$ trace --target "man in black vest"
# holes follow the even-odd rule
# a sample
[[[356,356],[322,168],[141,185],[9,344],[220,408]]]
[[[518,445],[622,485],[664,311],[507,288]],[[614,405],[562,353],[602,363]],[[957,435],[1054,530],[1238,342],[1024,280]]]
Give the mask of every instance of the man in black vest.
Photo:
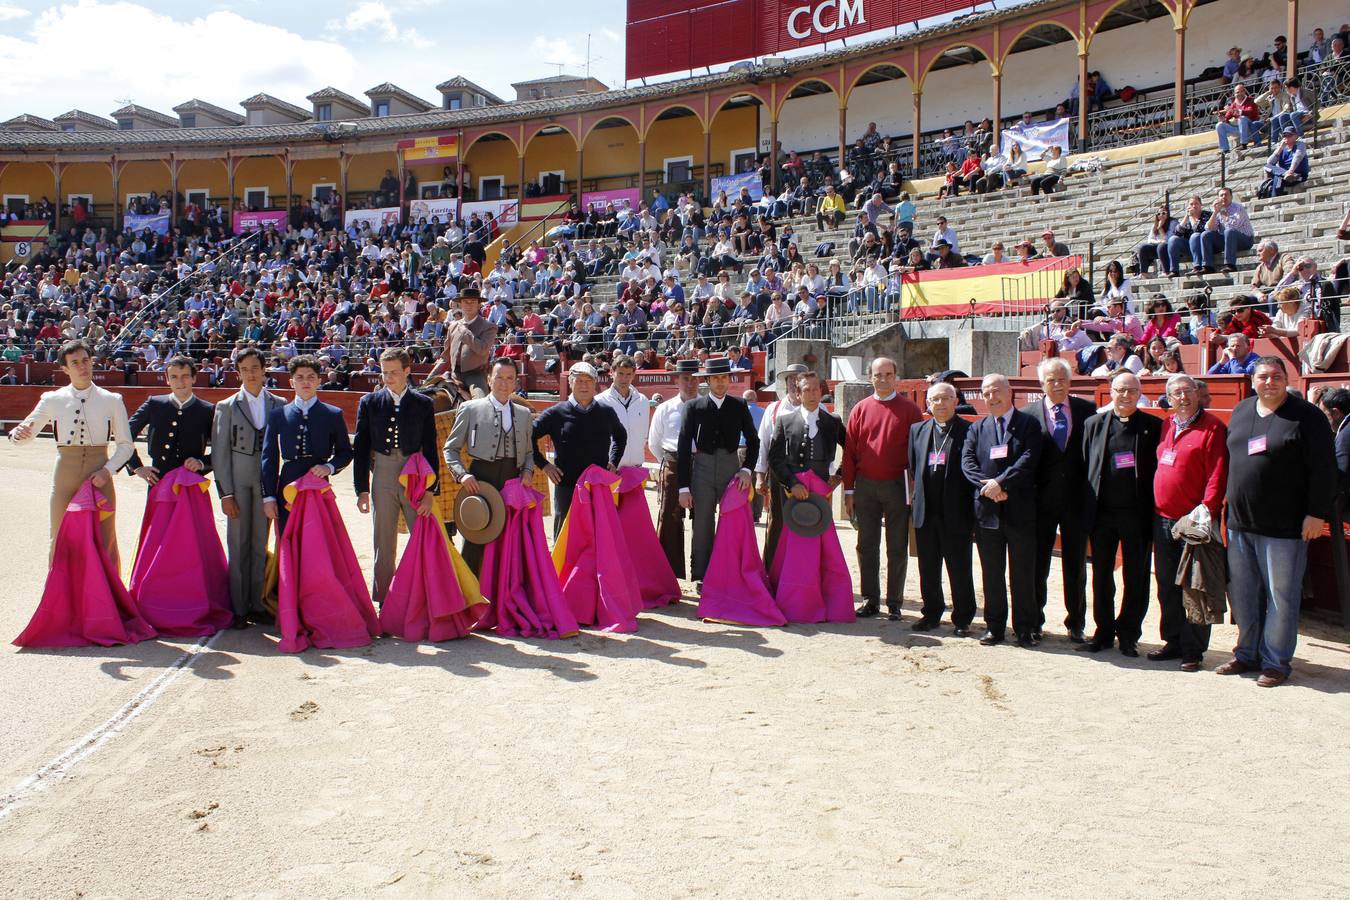
[[[767,456],[778,481],[796,500],[807,500],[810,490],[796,478],[799,473],[810,471],[833,487],[841,478],[832,475],[830,470],[837,456],[837,448],[843,448],[845,441],[845,429],[839,419],[820,406],[822,386],[819,374],[809,371],[797,377],[802,405],[791,413],[778,417]]]
[[[908,474],[912,479],[912,516],[917,542],[922,608],[921,617],[912,627],[918,631],[932,630],[939,625],[946,606],[941,583],[944,563],[952,593],[952,622],[955,636],[967,637],[976,609],[972,571],[974,485],[962,474],[961,454],[971,425],[956,413],[958,393],[952,384],[939,381],[927,390],[927,407],[933,418],[911,425],[908,448]]]
[[[1073,373],[1062,357],[1042,360],[1038,368],[1038,376],[1045,393],[1044,399],[1024,406],[1021,411],[1035,419],[1042,431],[1042,450],[1036,474],[1036,504],[1035,589],[1039,612],[1033,631],[1038,641],[1048,602],[1047,581],[1051,568],[1057,528],[1059,533],[1066,614],[1064,622],[1071,642],[1083,643],[1086,612],[1086,573],[1087,531],[1083,498],[1084,467],[1083,446],[1084,423],[1097,412],[1094,403],[1068,395]]]
[[[741,490],[750,488],[751,470],[742,464],[738,452],[743,437],[746,460],[757,459],[759,452],[759,439],[747,403],[727,394],[730,384],[730,359],[708,359],[706,371],[710,394],[687,403],[678,442],[677,463],[681,507],[693,509],[694,522],[691,549],[692,579],[701,584],[710,558],[715,531],[717,506],[728,484],[735,477]]]
[[[1084,426],[1083,450],[1086,463],[1087,494],[1092,554],[1094,636],[1079,649],[1094,653],[1109,648],[1118,639],[1121,654],[1135,658],[1148,603],[1154,507],[1154,476],[1157,470],[1157,452],[1161,437],[1161,420],[1137,409],[1142,387],[1134,373],[1122,372],[1111,381],[1112,408],[1093,416]],[[1124,593],[1118,618],[1115,613],[1115,583],[1114,566],[1118,547],[1122,553]]]
[[[1035,474],[1042,447],[1042,430],[1033,418],[1011,407],[1011,387],[1005,375],[993,374],[984,377],[980,391],[990,413],[971,427],[962,451],[962,471],[977,490],[974,507],[985,602],[984,616],[987,629],[980,642],[987,647],[1003,642],[1008,618],[1008,590],[1003,578],[1006,570],[1011,569],[1012,620],[1019,646],[1031,647],[1039,641],[1034,636],[1037,614],[1034,584],[1035,544]]]
[[[194,396],[193,389],[198,365],[191,357],[178,355],[166,360],[165,379],[172,393],[147,399],[128,421],[133,442],[147,430],[147,449],[152,463],[146,466],[135,449],[126,465],[126,470],[153,485],[166,473],[180,466],[197,473],[209,473],[211,466],[209,450],[214,416],[214,405]]]
[[[361,398],[358,405],[356,428],[353,443],[353,473],[359,511],[364,514],[373,511],[374,567],[371,595],[375,604],[382,604],[393,578],[397,561],[397,527],[400,508],[410,529],[415,515],[432,515],[435,494],[439,493],[439,483],[424,493],[417,509],[413,508],[399,479],[407,460],[415,453],[422,453],[433,472],[438,472],[437,440],[434,405],[431,399],[410,389],[411,356],[403,348],[388,348],[381,354],[380,362],[383,387]]]

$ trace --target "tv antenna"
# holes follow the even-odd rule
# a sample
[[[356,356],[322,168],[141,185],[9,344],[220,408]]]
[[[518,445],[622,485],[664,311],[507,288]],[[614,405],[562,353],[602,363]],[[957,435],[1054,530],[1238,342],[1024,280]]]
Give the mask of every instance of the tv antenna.
[[[544,65],[557,67],[557,76],[561,76],[565,67],[566,63],[554,62],[545,62]]]

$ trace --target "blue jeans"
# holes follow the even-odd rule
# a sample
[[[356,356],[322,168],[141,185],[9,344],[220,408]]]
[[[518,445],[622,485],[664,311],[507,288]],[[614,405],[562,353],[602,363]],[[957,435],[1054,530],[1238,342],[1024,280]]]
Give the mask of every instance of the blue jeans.
[[[1303,136],[1302,122],[1304,117],[1304,113],[1293,111],[1277,115],[1272,120],[1272,136],[1277,140],[1285,127],[1293,127],[1299,136]]]
[[[1229,267],[1235,267],[1238,253],[1247,251],[1253,246],[1253,237],[1230,229],[1222,231],[1203,231],[1190,236],[1190,253],[1197,266],[1214,268],[1214,254],[1218,249],[1223,249],[1225,264]]]
[[[1289,674],[1298,636],[1298,624],[1304,575],[1307,562],[1307,544],[1300,539],[1273,538],[1236,530],[1229,526],[1227,555],[1230,572],[1229,593],[1233,616],[1240,631],[1233,655],[1242,663]],[[1264,600],[1264,624],[1261,618]]]
[[[1179,271],[1181,260],[1190,254],[1188,239],[1174,235],[1168,239],[1166,246],[1166,252],[1163,256],[1164,263],[1169,273]],[[1198,258],[1193,258],[1194,264],[1199,265]]]
[[[1235,120],[1236,124],[1228,122],[1219,122],[1216,127],[1219,145],[1221,152],[1228,153],[1230,148],[1229,141],[1235,134],[1238,138],[1239,146],[1245,145],[1251,138],[1251,131],[1252,121],[1244,116],[1239,115]]]

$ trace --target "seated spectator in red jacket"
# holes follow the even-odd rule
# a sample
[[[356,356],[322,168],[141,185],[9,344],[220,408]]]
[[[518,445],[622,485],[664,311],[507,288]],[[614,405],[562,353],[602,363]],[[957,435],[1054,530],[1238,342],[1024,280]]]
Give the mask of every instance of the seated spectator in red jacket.
[[[1241,149],[1253,140],[1253,126],[1260,118],[1258,107],[1243,84],[1237,84],[1234,89],[1234,100],[1220,111],[1216,130],[1220,152],[1227,154],[1230,149],[1230,140],[1235,134],[1238,138],[1238,149],[1240,154]]]
[[[1250,341],[1262,336],[1271,323],[1271,319],[1267,314],[1256,307],[1259,302],[1256,298],[1249,295],[1238,295],[1230,299],[1228,310],[1219,320],[1219,330],[1221,335],[1244,334]]]

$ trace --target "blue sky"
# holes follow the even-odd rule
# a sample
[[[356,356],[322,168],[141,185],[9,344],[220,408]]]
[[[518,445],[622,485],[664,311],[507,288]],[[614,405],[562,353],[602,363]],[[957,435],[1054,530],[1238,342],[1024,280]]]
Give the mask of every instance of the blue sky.
[[[307,108],[306,95],[329,84],[361,99],[368,88],[388,80],[430,102],[440,102],[434,85],[460,74],[508,100],[514,97],[510,83],[565,72],[576,75],[585,72],[590,34],[590,73],[612,87],[623,87],[625,0],[514,0],[492,3],[481,0],[337,0],[325,3],[248,0],[183,4],[152,0],[78,0],[55,4],[23,0],[0,1],[0,121],[22,112],[51,117],[76,107],[103,116],[130,101],[171,115],[171,107],[195,97],[238,112],[238,101],[262,91]]]

